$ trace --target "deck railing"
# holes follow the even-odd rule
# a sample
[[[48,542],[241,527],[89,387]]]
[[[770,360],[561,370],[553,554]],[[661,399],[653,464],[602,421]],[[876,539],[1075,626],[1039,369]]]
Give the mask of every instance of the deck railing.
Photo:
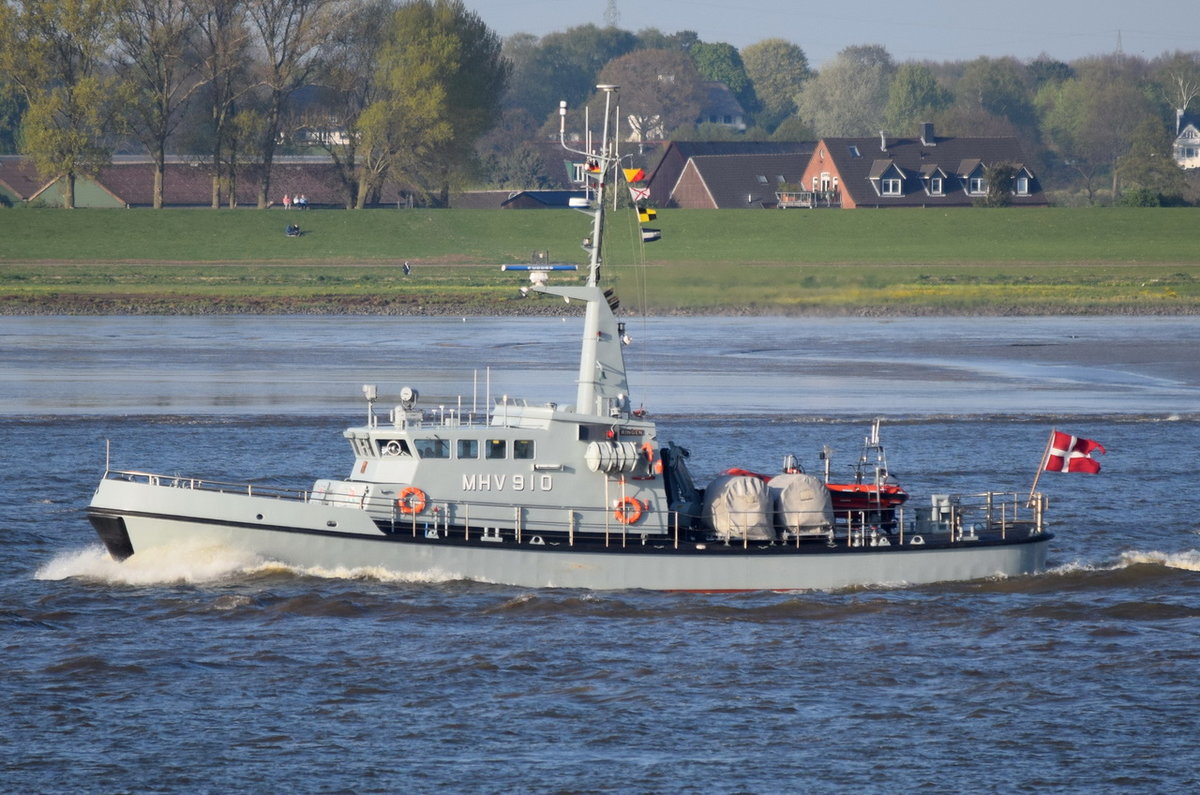
[[[261,484],[240,483],[128,470],[108,470],[103,477],[161,487],[301,502],[317,502],[326,506],[366,510],[374,519],[387,523],[393,532],[433,538],[460,534],[466,540],[500,541],[510,537],[518,542],[539,543],[543,533],[556,533],[572,545],[583,527],[593,539],[602,526],[605,544],[624,546],[671,539],[677,547],[688,529],[689,518],[669,511],[668,534],[648,532],[637,524],[618,522],[614,508],[555,505],[518,506],[508,502],[430,500],[419,512],[406,512],[394,496],[327,493],[315,496],[312,491]],[[986,540],[1017,540],[1045,534],[1045,496],[1000,492],[984,492],[976,494],[937,495],[927,507],[900,506],[893,511],[863,510],[837,512],[832,525],[822,525],[821,515],[815,515],[810,528],[800,533],[777,529],[774,539],[753,540],[743,535],[718,536],[716,542],[745,547],[782,544],[797,545],[815,539],[849,547],[920,546],[930,542],[971,544]],[[526,511],[536,507],[541,515],[531,522]],[[544,517],[560,511],[563,519],[555,521]]]

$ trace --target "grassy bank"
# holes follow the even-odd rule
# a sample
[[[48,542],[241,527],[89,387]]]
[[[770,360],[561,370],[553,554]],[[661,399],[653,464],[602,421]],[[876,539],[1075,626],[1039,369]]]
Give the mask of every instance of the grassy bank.
[[[662,229],[664,240],[642,247],[628,212],[613,215],[607,247],[609,272],[617,277],[624,305],[653,311],[872,314],[1194,313],[1200,310],[1200,211],[1193,209],[1102,209],[717,212],[663,210],[653,225]],[[378,211],[38,210],[0,210],[0,312],[255,312],[498,313],[531,309],[515,299],[522,277],[500,271],[497,265],[528,262],[533,250],[547,250],[554,261],[583,263],[578,241],[589,231],[587,218],[571,211]],[[307,234],[295,240],[284,237],[283,226],[299,222]],[[538,310],[559,312],[561,305],[543,301]],[[397,266],[406,260],[414,265],[407,278]]]

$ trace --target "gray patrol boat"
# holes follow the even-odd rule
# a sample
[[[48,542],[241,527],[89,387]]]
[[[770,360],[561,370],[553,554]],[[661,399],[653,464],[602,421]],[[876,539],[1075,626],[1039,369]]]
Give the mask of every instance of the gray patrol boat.
[[[376,568],[433,579],[460,579],[527,587],[701,591],[828,589],[875,584],[916,584],[1038,572],[1044,568],[1048,542],[1042,494],[999,493],[934,495],[925,506],[906,506],[907,493],[890,479],[875,423],[853,484],[801,473],[788,456],[777,475],[729,469],[700,490],[687,470],[687,450],[660,439],[654,422],[632,407],[622,347],[629,341],[616,315],[614,294],[600,286],[606,193],[617,178],[616,86],[599,86],[605,102],[603,132],[582,151],[567,145],[563,104],[562,146],[587,162],[589,197],[578,209],[591,215],[590,260],[584,285],[550,285],[551,266],[529,266],[532,291],[586,304],[575,403],[534,405],[504,396],[482,411],[421,407],[416,390],[406,387],[388,412],[376,412],[377,388],[364,385],[368,422],[344,431],[355,459],[346,479],[319,479],[311,488],[290,490],[107,467],[86,514],[110,554],[119,561],[151,548],[229,547],[293,566],[351,570]],[[642,228],[644,240],[659,232]]]

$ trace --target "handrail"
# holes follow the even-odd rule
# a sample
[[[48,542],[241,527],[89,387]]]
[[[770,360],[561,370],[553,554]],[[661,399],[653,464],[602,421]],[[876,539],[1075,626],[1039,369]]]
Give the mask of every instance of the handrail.
[[[945,495],[949,498],[935,507],[912,509],[839,511],[823,533],[793,533],[785,530],[778,540],[799,545],[800,536],[843,542],[850,547],[874,546],[888,539],[903,546],[920,543],[932,536],[955,543],[975,543],[985,537],[1005,539],[1019,530],[1022,538],[1044,534],[1045,496],[1037,492],[1031,501],[1027,495],[1010,492],[983,492],[975,494]],[[429,528],[450,530],[451,513],[467,525],[466,536],[496,523],[496,519],[480,519],[491,509],[512,509],[512,502],[430,500],[428,510],[420,515],[403,513],[392,495],[353,496],[334,493],[320,496],[322,504],[366,510],[378,519],[390,519],[395,527]],[[103,478],[138,482],[154,486],[305,502],[314,500],[310,490],[249,483],[238,483],[133,470],[108,470]],[[539,511],[562,512],[561,531],[574,544],[582,524],[605,525],[620,539],[644,534],[667,537],[684,517],[668,518],[667,531],[616,523],[612,508],[538,504]],[[528,518],[519,516],[517,522],[530,537],[544,530],[531,530]],[[560,522],[539,517],[537,526],[554,528]],[[726,541],[748,542],[738,535],[730,534]],[[587,523],[581,515],[592,517]]]

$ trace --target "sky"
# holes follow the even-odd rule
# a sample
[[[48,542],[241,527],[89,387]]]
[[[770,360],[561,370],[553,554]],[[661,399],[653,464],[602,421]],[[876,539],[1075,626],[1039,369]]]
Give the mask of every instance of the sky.
[[[652,26],[666,33],[692,29],[704,42],[725,42],[741,48],[767,38],[782,38],[802,47],[812,66],[819,67],[848,45],[882,44],[897,62],[912,60],[952,61],[1009,55],[1029,61],[1044,53],[1063,61],[1118,51],[1151,59],[1165,52],[1200,50],[1200,2],[1194,0],[856,0],[852,2],[799,0],[612,0],[619,17],[618,27],[635,32]],[[491,28],[504,38],[520,31],[540,36],[588,23],[604,27],[610,0],[463,0]]]

